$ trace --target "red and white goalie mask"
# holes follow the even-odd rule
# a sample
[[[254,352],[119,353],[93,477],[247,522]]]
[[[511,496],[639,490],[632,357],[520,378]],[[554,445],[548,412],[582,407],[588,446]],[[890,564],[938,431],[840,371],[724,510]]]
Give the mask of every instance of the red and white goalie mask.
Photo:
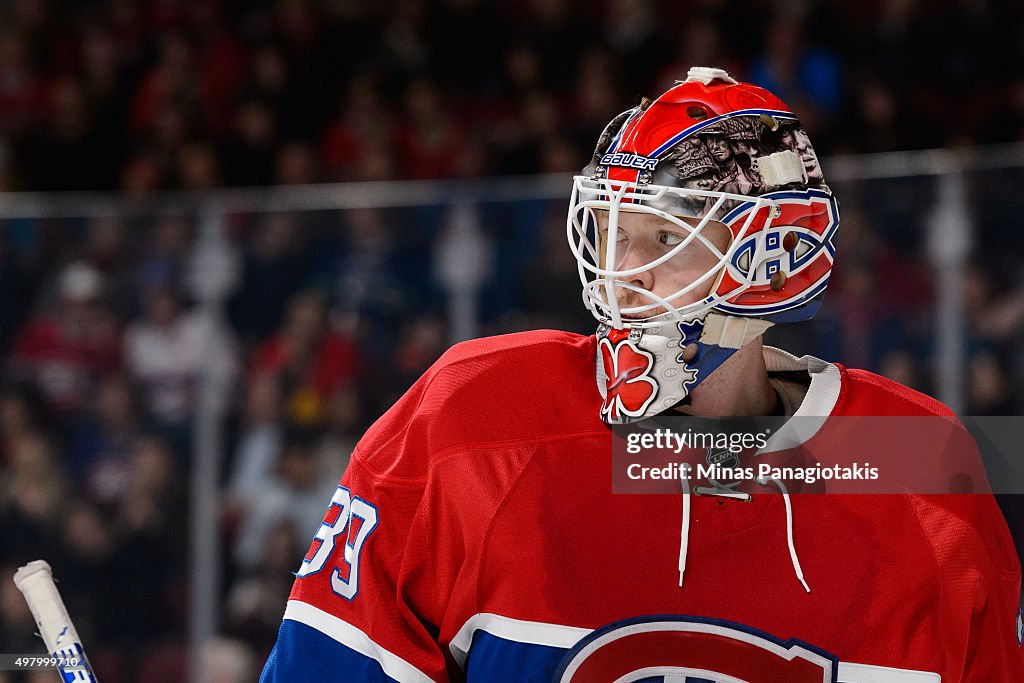
[[[793,113],[778,97],[759,87],[737,82],[720,69],[692,68],[686,79],[659,97],[618,115],[602,132],[592,162],[575,178],[567,222],[568,241],[577,259],[585,304],[598,320],[597,380],[603,399],[601,418],[610,423],[630,422],[658,414],[680,403],[733,353],[775,323],[810,319],[817,311],[833,265],[835,234],[839,224],[838,207],[806,134]]]

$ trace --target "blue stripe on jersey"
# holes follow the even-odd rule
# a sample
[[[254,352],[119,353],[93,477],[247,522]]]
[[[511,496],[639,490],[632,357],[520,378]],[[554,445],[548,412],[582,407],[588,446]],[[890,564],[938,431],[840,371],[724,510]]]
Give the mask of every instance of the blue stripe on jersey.
[[[380,664],[374,660],[350,649],[328,636],[305,624],[286,619],[282,622],[277,642],[262,672],[260,683],[307,683],[311,681],[329,681],[369,683],[396,683],[394,679],[385,674]]]
[[[560,663],[565,657],[568,650],[556,647],[524,643],[508,640],[478,629],[474,634],[467,662],[467,683],[551,683]],[[664,683],[664,676],[645,677],[635,683]],[[685,677],[685,683],[714,683],[704,678]]]
[[[568,650],[556,647],[523,643],[504,639],[481,630],[474,633],[471,647],[466,665],[467,683],[550,683],[557,668]]]

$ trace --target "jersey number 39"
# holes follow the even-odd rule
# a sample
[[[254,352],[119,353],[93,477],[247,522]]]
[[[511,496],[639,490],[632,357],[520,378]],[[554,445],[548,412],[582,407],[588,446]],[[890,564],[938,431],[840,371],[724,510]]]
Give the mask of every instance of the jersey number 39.
[[[349,489],[339,485],[333,497],[329,507],[296,576],[303,578],[320,572],[333,554],[338,537],[345,538],[340,561],[333,564],[330,582],[333,593],[351,601],[358,592],[358,581],[359,559],[363,544],[378,524],[378,512],[375,506],[356,496],[352,496]]]

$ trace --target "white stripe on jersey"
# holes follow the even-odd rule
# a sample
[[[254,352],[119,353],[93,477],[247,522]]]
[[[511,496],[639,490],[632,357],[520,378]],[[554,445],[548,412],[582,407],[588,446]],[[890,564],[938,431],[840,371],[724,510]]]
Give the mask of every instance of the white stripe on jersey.
[[[459,630],[449,645],[452,655],[463,669],[469,652],[475,631],[481,630],[498,637],[516,642],[568,649],[572,648],[578,641],[591,633],[592,629],[581,628],[538,622],[519,620],[490,613],[478,613],[471,617]]]
[[[386,674],[400,683],[434,683],[430,677],[398,656],[384,649],[358,628],[332,615],[309,604],[296,600],[289,600],[283,619],[291,620],[307,625],[324,634],[348,648],[379,663]]]
[[[921,671],[898,669],[869,665],[839,662],[838,679],[840,683],[941,683],[941,678],[939,674]]]

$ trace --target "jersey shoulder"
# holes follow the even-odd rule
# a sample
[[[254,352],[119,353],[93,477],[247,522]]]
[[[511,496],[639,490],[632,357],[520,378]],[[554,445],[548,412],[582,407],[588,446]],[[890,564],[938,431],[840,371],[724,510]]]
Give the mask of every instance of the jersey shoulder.
[[[842,390],[833,415],[894,416],[954,416],[954,412],[939,400],[887,378],[865,370],[847,368],[837,364],[842,375]]]
[[[430,461],[456,450],[502,444],[526,443],[603,429],[599,416],[601,398],[595,382],[595,337],[550,330],[541,330],[469,340],[452,346],[367,432],[358,446],[356,455],[375,472],[391,471],[404,477],[423,479]],[[415,457],[401,457],[415,451]]]
[[[938,418],[906,420],[898,424],[873,422],[869,428],[879,432],[895,451],[906,453],[909,458],[922,459],[921,467],[926,472],[944,471],[955,465],[957,473],[967,473],[975,480],[974,493],[963,495],[910,494],[897,498],[911,509],[924,536],[932,547],[937,564],[947,573],[950,567],[967,567],[984,572],[993,566],[998,574],[1018,576],[1020,569],[1014,545],[1002,514],[991,493],[975,440],[949,407],[935,398],[868,371],[840,367],[843,377],[842,393],[833,415],[885,417]]]
[[[593,337],[552,330],[539,330],[475,339],[453,345],[425,374],[420,411],[445,411],[449,417],[458,417],[450,413],[492,416],[505,424],[530,412],[531,406],[538,405],[546,408],[558,398],[570,399],[571,406],[598,396],[594,373],[596,351]]]

